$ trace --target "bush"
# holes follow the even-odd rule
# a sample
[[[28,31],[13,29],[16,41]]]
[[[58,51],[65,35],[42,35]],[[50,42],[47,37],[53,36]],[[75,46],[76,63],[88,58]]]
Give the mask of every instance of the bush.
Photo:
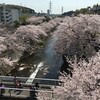
[[[16,28],[20,25],[19,21],[14,21],[14,27]]]
[[[28,24],[27,20],[28,16],[21,16],[20,19],[20,24],[23,25],[27,25]]]

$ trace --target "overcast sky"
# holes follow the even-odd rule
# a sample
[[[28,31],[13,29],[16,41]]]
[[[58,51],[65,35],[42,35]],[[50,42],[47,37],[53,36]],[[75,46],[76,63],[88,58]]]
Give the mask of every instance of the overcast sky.
[[[93,6],[93,5],[98,3],[99,4],[100,4],[100,0],[51,0],[52,4],[52,13],[57,14],[61,14],[61,9],[63,5],[63,8],[64,12],[72,10],[74,10],[82,8],[89,6]],[[41,12],[41,10],[46,13],[48,8],[49,8],[49,4],[50,0],[0,0],[0,3],[11,4],[13,4],[25,6],[33,9],[37,12]]]

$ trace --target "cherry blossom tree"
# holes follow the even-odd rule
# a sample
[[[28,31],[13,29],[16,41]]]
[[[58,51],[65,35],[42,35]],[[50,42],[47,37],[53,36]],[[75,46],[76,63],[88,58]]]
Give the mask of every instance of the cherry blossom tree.
[[[61,86],[57,86],[55,90],[54,88],[55,93],[55,97],[57,97],[57,100],[68,100],[66,99],[71,100],[99,100],[100,98],[100,52],[97,53],[97,54],[89,59],[89,63],[85,62],[87,61],[81,60],[81,61],[77,63],[77,58],[74,59],[74,62],[68,61],[70,62],[70,66],[74,68],[73,72],[73,76],[72,79],[69,75],[62,73],[60,77],[59,75],[59,79],[65,83]],[[61,95],[63,96],[58,96]]]
[[[100,20],[100,16],[98,15],[80,15],[77,17],[68,17],[64,18],[63,23],[62,22],[54,33],[55,39],[57,36],[56,48],[55,48],[57,52],[63,54],[67,54],[66,58],[66,62],[68,62],[70,66],[73,70],[72,71],[72,77],[65,72],[67,71],[63,71],[63,73],[60,72],[60,74],[59,78],[63,83],[63,85],[62,86],[58,86],[55,88],[53,88],[54,92],[54,98],[58,100],[99,100],[100,98],[100,58],[100,51],[99,53],[100,46],[99,48],[100,42],[100,26],[99,28]],[[88,58],[88,62],[87,60]],[[72,58],[74,59],[71,59]]]
[[[39,17],[34,16],[30,17],[27,21],[30,23],[28,24],[38,25],[46,21],[46,18],[44,17]]]
[[[81,58],[88,59],[86,58],[91,57],[96,54],[97,51],[98,53],[100,46],[99,48],[100,40],[100,26],[99,28],[100,20],[100,16],[98,15],[81,15],[77,17],[65,17],[63,21],[64,22],[60,24],[57,29],[54,33],[54,36],[59,38],[57,39],[59,40],[57,40],[55,48],[58,53],[64,54],[66,53],[70,58],[74,56],[75,54],[79,59]]]
[[[55,18],[53,19],[48,22],[42,23],[41,26],[44,30],[45,32],[51,34],[49,33],[53,33],[56,29],[56,26],[57,28],[62,21],[62,19],[60,18]]]

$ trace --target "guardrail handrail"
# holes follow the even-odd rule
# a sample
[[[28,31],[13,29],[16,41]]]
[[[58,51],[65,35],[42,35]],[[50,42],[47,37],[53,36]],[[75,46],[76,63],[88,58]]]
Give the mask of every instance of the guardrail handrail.
[[[62,81],[58,79],[54,79],[42,78],[34,78],[37,80],[42,80],[53,81],[60,82]],[[0,76],[0,78],[9,78],[12,79],[10,78],[14,79],[14,76]],[[29,79],[29,77],[16,77],[17,80],[17,78],[20,79]],[[30,79],[32,79],[31,77]]]
[[[30,93],[30,91],[39,92],[45,92],[52,93],[56,93],[54,91],[42,90],[40,90],[28,89],[16,88],[12,88],[4,87],[0,87],[0,89],[11,90],[18,90],[23,91],[21,90],[25,91],[29,91]]]

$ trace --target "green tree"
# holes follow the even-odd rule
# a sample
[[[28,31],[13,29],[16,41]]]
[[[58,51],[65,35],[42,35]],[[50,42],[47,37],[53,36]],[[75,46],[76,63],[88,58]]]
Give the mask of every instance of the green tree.
[[[14,26],[15,28],[19,26],[20,25],[19,21],[15,20],[17,21],[14,21]]]
[[[27,25],[28,24],[27,20],[28,16],[21,16],[20,19],[20,24],[23,25]]]

